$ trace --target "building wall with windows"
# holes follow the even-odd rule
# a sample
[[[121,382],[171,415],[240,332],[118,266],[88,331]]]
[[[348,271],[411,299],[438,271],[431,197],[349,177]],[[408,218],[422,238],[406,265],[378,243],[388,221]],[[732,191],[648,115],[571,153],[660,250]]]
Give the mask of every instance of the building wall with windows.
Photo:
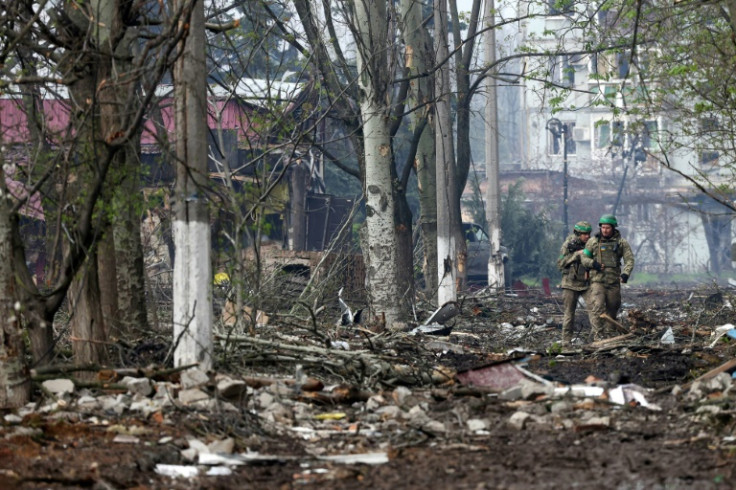
[[[534,16],[519,24],[520,45],[535,46],[523,63],[533,76],[520,83],[523,94],[517,98],[520,118],[518,139],[527,143],[517,154],[509,153],[502,158],[501,171],[526,173],[549,172],[549,186],[538,194],[531,188],[527,196],[538,208],[546,210],[552,219],[562,223],[564,206],[561,187],[568,181],[567,209],[569,224],[583,218],[595,223],[602,213],[615,212],[638,258],[637,270],[661,273],[695,273],[713,271],[723,266],[723,261],[712,258],[713,236],[727,234],[715,239],[715,244],[731,242],[731,228],[710,213],[697,203],[699,193],[678,174],[665,168],[662,148],[673,124],[664,113],[645,117],[637,109],[637,101],[646,96],[646,88],[637,84],[636,67],[630,63],[631,54],[627,52],[592,54],[583,53],[582,42],[570,28],[581,4],[551,0],[536,7],[543,16]],[[686,174],[705,171],[717,172],[718,153],[705,148],[701,151],[667,151],[666,164]],[[646,66],[647,51],[637,54],[636,66]],[[563,130],[550,131],[551,119],[558,119]],[[605,24],[611,20],[600,12],[595,21]],[[560,175],[566,166],[568,176]],[[703,120],[700,124],[717,124]]]

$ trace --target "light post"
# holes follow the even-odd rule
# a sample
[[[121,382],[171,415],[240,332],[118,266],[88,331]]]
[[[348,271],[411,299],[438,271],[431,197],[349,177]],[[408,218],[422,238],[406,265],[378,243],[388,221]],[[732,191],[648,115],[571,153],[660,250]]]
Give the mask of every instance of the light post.
[[[563,237],[569,232],[568,221],[568,172],[567,149],[567,127],[558,118],[553,118],[547,121],[546,129],[550,131],[555,138],[561,137],[563,148],[563,220],[564,224]]]

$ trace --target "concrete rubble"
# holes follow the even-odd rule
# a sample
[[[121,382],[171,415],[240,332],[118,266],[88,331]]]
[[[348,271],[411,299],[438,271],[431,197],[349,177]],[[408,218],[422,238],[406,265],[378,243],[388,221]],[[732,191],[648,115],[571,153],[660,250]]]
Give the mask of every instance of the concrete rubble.
[[[174,478],[214,477],[231,474],[233,467],[252,464],[265,464],[296,459],[312,472],[322,464],[383,464],[389,462],[392,446],[429,438],[438,443],[481,444],[502,425],[515,431],[549,431],[577,433],[599,431],[627,431],[627,422],[620,414],[638,414],[642,419],[673,404],[692,406],[686,411],[687,423],[710,424],[736,401],[733,373],[736,369],[736,361],[729,361],[689,383],[655,391],[623,380],[590,378],[584,383],[567,384],[533,374],[526,367],[536,353],[512,347],[499,360],[448,375],[444,383],[377,383],[367,386],[324,385],[307,379],[306,367],[299,365],[293,378],[262,377],[240,377],[191,368],[169,377],[125,375],[115,382],[115,389],[78,388],[70,378],[47,379],[40,384],[44,398],[3,416],[0,437],[38,436],[38,431],[24,421],[39,416],[87,424],[110,431],[112,444],[165,446],[175,453],[173,460],[155,465],[156,474]],[[252,418],[272,433],[287,434],[303,442],[306,455],[260,453],[257,443],[212,434],[186,438],[161,435],[150,428],[152,420],[162,426],[174,427],[178,412],[196,414],[204,419],[233,416]],[[495,325],[497,333],[505,335],[511,347],[516,340],[551,328],[549,318],[531,308],[528,315]],[[466,351],[446,337],[427,336],[422,345],[434,355],[464,355]],[[678,331],[667,326],[651,336],[668,347],[677,350]],[[503,422],[479,414],[475,407],[492,405]],[[717,329],[711,347],[735,327],[729,324]],[[358,435],[371,440],[370,448],[355,442]],[[617,347],[622,356],[632,355],[625,347]],[[550,364],[559,360],[548,353]],[[453,400],[451,409],[441,404]],[[357,357],[362,352],[350,346]]]
[[[254,389],[244,380],[221,374],[209,375],[196,369],[190,369],[181,374],[179,383],[126,376],[119,383],[128,391],[99,395],[86,388],[76,389],[70,380],[62,378],[44,381],[43,386],[48,394],[41,405],[31,404],[4,416],[3,438],[34,434],[33,430],[22,426],[24,418],[34,413],[69,418],[75,415],[80,422],[105,427],[114,434],[113,444],[142,444],[142,440],[150,435],[150,429],[118,423],[124,417],[148,419],[157,413],[164,424],[173,424],[169,414],[182,409],[212,414],[250,412],[273,429],[302,435],[313,458],[333,462],[377,464],[387,461],[393,435],[418,431],[434,438],[455,438],[459,433],[481,438],[495,430],[490,420],[476,417],[466,408],[457,408],[450,413],[435,410],[436,396],[428,389],[403,386],[373,394],[364,401],[355,401],[348,407],[349,413],[302,400],[300,392],[283,379]],[[514,384],[499,392],[484,394],[485,403],[494,403],[507,412],[506,423],[516,430],[586,431],[597,430],[618,431],[618,415],[621,410],[662,410],[659,406],[648,401],[651,391],[636,385],[601,386],[600,380],[593,379],[591,383],[567,386],[523,376]],[[227,474],[227,467],[283,459],[288,455],[270,455],[237,448],[233,438],[211,439],[188,438],[185,442],[162,437],[157,443],[178,447],[180,465],[157,465],[158,474],[179,477]],[[696,381],[685,387],[675,386],[667,396],[697,406],[690,417],[695,422],[707,422],[724,410],[724,399],[736,400],[733,376],[725,371]],[[373,434],[383,452],[360,455],[344,444],[336,444],[334,448],[325,447],[325,443],[334,444],[336,438],[346,438],[358,430],[364,435]],[[508,378],[508,374],[496,368],[495,373]]]

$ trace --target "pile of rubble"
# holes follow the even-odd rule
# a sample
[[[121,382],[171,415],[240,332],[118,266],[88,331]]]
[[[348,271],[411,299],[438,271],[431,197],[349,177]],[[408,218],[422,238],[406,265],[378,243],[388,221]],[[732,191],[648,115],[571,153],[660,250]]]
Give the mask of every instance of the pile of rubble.
[[[30,421],[38,417],[95,426],[113,434],[112,444],[154,444],[170,446],[172,457],[155,465],[155,472],[161,476],[182,477],[230,475],[236,466],[295,460],[312,469],[327,464],[382,464],[390,460],[392,448],[431,438],[435,443],[477,445],[502,425],[518,430],[576,431],[616,430],[638,420],[642,423],[662,411],[661,401],[671,409],[678,404],[697,406],[696,410],[683,410],[680,416],[705,423],[727,412],[725,400],[736,401],[736,392],[730,372],[736,369],[736,361],[727,362],[693,382],[661,392],[630,384],[612,386],[594,377],[583,384],[563,386],[529,372],[523,361],[495,363],[483,368],[460,373],[451,385],[413,388],[402,386],[374,393],[343,385],[325,386],[317,380],[305,377],[300,366],[294,378],[244,377],[205,373],[194,368],[167,375],[170,380],[155,380],[162,376],[125,376],[92,388],[77,388],[70,379],[61,378],[42,381],[43,400],[5,415],[1,429],[4,439],[41,435]],[[176,427],[176,415],[184,412],[209,418],[226,417],[247,418],[263,432],[300,441],[293,453],[265,454],[258,451],[260,437],[233,438],[203,437],[190,434],[162,435],[161,427]],[[731,434],[719,441],[724,445],[735,441]]]

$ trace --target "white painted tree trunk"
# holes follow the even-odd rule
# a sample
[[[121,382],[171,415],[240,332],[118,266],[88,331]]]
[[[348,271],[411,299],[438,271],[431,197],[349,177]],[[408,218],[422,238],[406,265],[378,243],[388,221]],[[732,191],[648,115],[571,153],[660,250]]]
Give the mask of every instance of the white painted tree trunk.
[[[391,73],[386,42],[390,28],[386,2],[355,2],[356,27],[361,40],[358,51],[358,69],[361,92],[360,105],[363,122],[363,133],[365,166],[366,232],[367,249],[363,253],[367,255],[369,292],[373,314],[385,318],[386,324],[390,325],[401,318],[399,282],[397,277],[398,265],[398,239],[395,224],[395,206],[392,190],[391,168],[392,162],[392,150],[390,138],[390,108],[388,103],[390,99]]]
[[[456,281],[457,276],[456,265],[456,245],[452,230],[452,204],[456,199],[456,192],[454,162],[453,127],[450,109],[450,99],[451,89],[449,79],[449,65],[446,61],[435,73],[435,118],[437,213],[438,305],[457,300]],[[438,62],[448,60],[447,9],[447,0],[435,0],[435,44],[436,58]]]
[[[486,169],[488,185],[487,192],[487,218],[491,247],[491,253],[488,266],[488,283],[492,291],[502,292],[505,285],[503,258],[500,250],[501,244],[500,199],[498,142],[498,123],[496,82],[495,78],[488,76],[486,80],[486,122],[485,141]],[[496,62],[495,52],[496,46],[494,29],[489,29],[485,34],[485,61],[488,67]],[[495,9],[493,0],[487,0],[487,6],[485,23],[487,27],[495,25]],[[497,71],[493,68],[490,71],[491,75]]]
[[[173,287],[174,359],[175,366],[198,363],[201,369],[206,370],[212,368],[212,282],[209,214],[204,189],[207,184],[207,105],[204,22],[204,8],[202,0],[194,4],[189,24],[189,34],[184,42],[182,55],[177,61],[174,74],[175,86],[177,139],[176,143],[177,163],[177,175],[172,232],[176,249],[174,267]],[[187,2],[178,2],[180,7]]]

